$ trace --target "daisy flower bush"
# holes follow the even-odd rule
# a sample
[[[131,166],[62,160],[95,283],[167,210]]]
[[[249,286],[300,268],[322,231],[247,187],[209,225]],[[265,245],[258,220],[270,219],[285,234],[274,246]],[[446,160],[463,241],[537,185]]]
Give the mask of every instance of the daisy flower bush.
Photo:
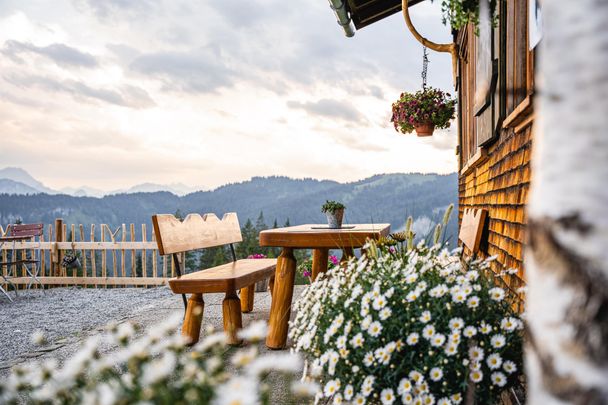
[[[187,348],[184,339],[176,331],[182,316],[178,316],[156,327],[143,337],[135,338],[136,328],[130,323],[110,326],[107,336],[90,338],[82,349],[60,367],[53,359],[40,364],[31,364],[14,368],[9,376],[0,383],[0,403],[65,404],[126,404],[130,403],[151,404],[195,403],[204,404],[271,404],[271,394],[266,379],[270,373],[281,374],[288,380],[292,382],[294,373],[301,370],[301,360],[297,355],[288,353],[259,356],[255,345],[237,350],[228,360],[224,333],[208,330],[209,335],[192,348]],[[258,322],[241,331],[241,337],[251,342],[256,342],[264,338],[266,333],[266,322]],[[294,397],[310,397],[318,390],[314,383],[295,382],[292,387]],[[118,345],[118,350],[105,355],[99,352],[99,344],[104,342]],[[43,338],[39,335],[34,338],[42,344]]]
[[[489,260],[462,263],[457,251],[450,252],[439,245],[429,246],[423,241],[409,250],[406,243],[407,235],[395,234],[396,242],[383,247],[370,243],[367,247],[368,254],[357,260],[351,259],[345,267],[334,267],[305,290],[295,305],[297,313],[289,331],[297,352],[304,352],[310,364],[307,371],[311,378],[319,382],[322,389],[317,398],[335,403],[372,404],[458,404],[466,398],[474,398],[477,404],[496,403],[502,392],[519,383],[522,370],[522,322],[511,308],[509,293],[495,284],[489,269]]]

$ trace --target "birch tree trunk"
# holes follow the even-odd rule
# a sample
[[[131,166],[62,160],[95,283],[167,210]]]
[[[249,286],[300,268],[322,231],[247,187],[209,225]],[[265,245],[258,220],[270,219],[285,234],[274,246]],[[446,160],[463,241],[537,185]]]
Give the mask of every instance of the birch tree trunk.
[[[529,207],[529,231],[530,241],[526,256],[529,291],[527,299],[527,325],[529,334],[526,355],[530,404],[608,404],[608,0],[548,0],[543,2],[544,37],[541,43],[538,77],[539,92],[534,151],[532,189]]]

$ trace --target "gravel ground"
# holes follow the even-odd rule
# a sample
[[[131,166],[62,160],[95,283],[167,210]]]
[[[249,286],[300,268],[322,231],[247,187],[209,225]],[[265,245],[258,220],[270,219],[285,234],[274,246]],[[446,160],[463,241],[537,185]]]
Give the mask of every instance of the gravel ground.
[[[141,333],[175,313],[183,314],[183,304],[180,296],[173,294],[166,286],[146,289],[136,288],[95,289],[75,288],[58,288],[47,290],[45,294],[35,290],[20,292],[19,297],[12,303],[5,298],[0,298],[0,326],[3,330],[0,334],[0,378],[6,375],[13,365],[32,361],[38,362],[50,357],[55,358],[61,363],[77,351],[86,338],[103,332],[105,325],[111,321],[120,323],[128,320],[142,326]],[[204,325],[211,324],[216,328],[222,329],[222,306],[223,294],[205,294]],[[253,313],[243,314],[243,326],[248,325],[252,320],[268,319],[271,300],[269,293],[256,293]],[[41,347],[35,345],[30,338],[35,331],[43,331],[48,343]],[[117,348],[109,346],[99,348],[103,352],[111,352]],[[296,286],[294,293],[294,301],[301,291],[302,287]],[[260,352],[266,352],[265,346],[260,343]]]

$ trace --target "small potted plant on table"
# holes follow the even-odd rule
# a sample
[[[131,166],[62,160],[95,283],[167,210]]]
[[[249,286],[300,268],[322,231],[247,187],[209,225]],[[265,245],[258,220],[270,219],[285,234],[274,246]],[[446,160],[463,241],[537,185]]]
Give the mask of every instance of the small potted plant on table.
[[[342,203],[335,201],[331,200],[327,200],[322,206],[321,211],[326,214],[329,228],[334,229],[341,228],[343,219],[344,211],[346,207]]]
[[[456,100],[451,98],[450,94],[431,87],[425,87],[415,93],[402,93],[399,99],[392,106],[392,115],[391,122],[393,122],[395,130],[404,134],[408,134],[415,130],[418,136],[431,136],[436,128],[441,129],[450,127],[450,122],[454,117]]]

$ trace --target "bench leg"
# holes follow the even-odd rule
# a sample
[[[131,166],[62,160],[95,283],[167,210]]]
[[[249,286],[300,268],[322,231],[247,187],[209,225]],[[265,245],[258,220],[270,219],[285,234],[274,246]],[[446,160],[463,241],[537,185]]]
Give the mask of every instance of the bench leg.
[[[188,341],[190,346],[198,342],[200,334],[202,319],[203,318],[204,302],[201,294],[192,294],[187,303],[186,312],[182,329],[182,334]]]
[[[272,298],[273,294],[274,284],[275,280],[275,276],[274,275],[270,277],[269,282],[269,290]]]
[[[241,304],[241,313],[250,313],[253,309],[254,303],[255,283],[249,286],[241,289],[241,294],[240,298]]]
[[[241,303],[234,290],[226,293],[225,299],[223,301],[223,318],[224,330],[227,336],[227,343],[230,345],[238,345],[242,342],[237,336],[238,331],[242,328]]]

